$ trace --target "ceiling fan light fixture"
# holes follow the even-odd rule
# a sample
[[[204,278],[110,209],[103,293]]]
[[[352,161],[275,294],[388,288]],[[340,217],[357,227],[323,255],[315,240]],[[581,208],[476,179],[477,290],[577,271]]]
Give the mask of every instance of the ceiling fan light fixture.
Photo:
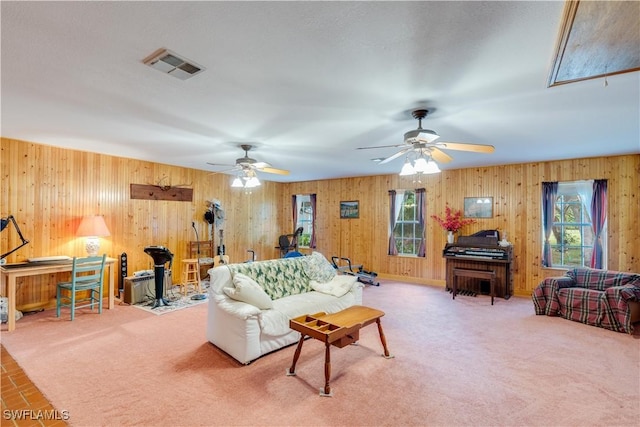
[[[441,171],[435,161],[431,159],[427,162],[426,163],[426,167],[423,173],[428,174],[440,173]]]
[[[399,174],[401,176],[405,176],[414,175],[416,172],[410,161],[407,158],[407,160],[404,164]]]
[[[424,129],[420,128],[413,130],[409,131],[404,134],[404,139],[406,143],[410,143],[423,142],[430,143],[436,140],[441,137],[434,131],[429,129]]]
[[[261,183],[256,175],[253,171],[249,170],[245,170],[235,177],[232,182],[231,187],[236,188],[246,188],[244,189],[259,187]]]
[[[420,157],[414,161],[414,169],[416,173],[425,173],[428,167],[428,163],[424,157]]]
[[[231,185],[232,188],[241,188],[245,186],[240,178],[241,177],[236,176],[233,181]]]
[[[259,180],[256,176],[253,176],[248,178],[245,184],[245,188],[254,188],[261,185],[260,181]]]

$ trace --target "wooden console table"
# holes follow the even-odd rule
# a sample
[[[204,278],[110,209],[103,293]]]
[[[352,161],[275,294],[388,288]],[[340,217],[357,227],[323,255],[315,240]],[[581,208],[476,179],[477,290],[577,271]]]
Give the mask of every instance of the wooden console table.
[[[10,264],[0,265],[0,272],[2,283],[2,289],[8,299],[8,315],[7,324],[9,332],[15,330],[16,294],[16,279],[20,277],[39,275],[44,275],[62,272],[71,272],[73,264],[71,260],[63,262],[58,261],[45,263],[34,262],[30,263]],[[115,263],[115,258],[106,258],[105,265],[107,267],[109,279],[108,284],[108,308],[113,310],[115,303],[114,293]]]
[[[375,322],[377,324],[385,358],[395,357],[389,353],[380,320],[385,313],[379,310],[363,306],[353,306],[333,314],[327,314],[322,312],[311,315],[305,315],[290,320],[290,328],[302,333],[295,352],[292,364],[286,375],[295,376],[295,367],[300,355],[305,336],[309,336],[325,343],[325,386],[320,391],[320,396],[333,396],[329,383],[331,373],[330,350],[331,345],[341,348],[347,345],[355,343],[359,338],[359,330],[364,327]]]

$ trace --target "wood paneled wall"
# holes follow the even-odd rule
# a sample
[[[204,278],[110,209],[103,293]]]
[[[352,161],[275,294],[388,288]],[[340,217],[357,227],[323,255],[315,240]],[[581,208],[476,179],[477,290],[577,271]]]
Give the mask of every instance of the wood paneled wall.
[[[1,181],[0,216],[14,215],[29,244],[8,257],[7,262],[18,262],[30,257],[53,255],[83,256],[84,240],[73,235],[83,215],[101,214],[105,217],[112,236],[101,239],[101,251],[116,259],[123,251],[129,256],[129,272],[153,268],[151,259],[142,250],[147,245],[165,245],[175,253],[173,267],[174,281],[181,278],[181,259],[188,257],[187,242],[196,239],[190,223],[195,222],[201,241],[208,237],[208,225],[203,218],[208,199],[219,199],[226,214],[224,229],[226,251],[233,263],[249,259],[248,249],[255,249],[258,260],[278,257],[277,239],[280,234],[292,232],[290,199],[292,194],[317,193],[318,250],[327,256],[346,256],[383,276],[421,283],[444,285],[445,265],[442,255],[446,235],[432,219],[427,220],[427,258],[391,257],[386,254],[388,234],[388,189],[425,187],[427,194],[427,216],[443,213],[445,204],[461,210],[464,196],[492,196],[494,203],[494,217],[466,227],[461,233],[470,234],[478,230],[496,228],[506,233],[514,246],[514,294],[526,297],[543,277],[562,273],[557,270],[541,268],[540,185],[543,181],[605,178],[609,180],[609,268],[627,271],[640,271],[640,247],[634,244],[640,236],[640,155],[544,162],[454,170],[423,177],[421,184],[395,175],[386,175],[282,184],[265,181],[250,194],[230,188],[230,176],[130,159],[65,149],[3,138],[1,142]],[[54,302],[56,277],[35,277],[19,281],[18,308],[29,309]],[[130,200],[129,188],[131,184],[186,185],[193,190],[193,202]],[[343,200],[360,200],[359,219],[339,219],[339,202]],[[18,244],[19,240],[11,224],[0,236],[0,251],[4,253]]]
[[[462,210],[464,197],[493,196],[493,217],[489,219],[478,219],[476,223],[465,227],[460,234],[467,235],[483,229],[497,229],[508,234],[508,240],[514,244],[514,295],[529,296],[534,287],[545,277],[562,274],[560,270],[541,268],[542,235],[541,230],[541,182],[546,181],[563,181],[608,178],[608,252],[610,269],[640,272],[640,247],[635,244],[640,235],[640,154],[606,158],[592,158],[453,170],[422,177],[420,183],[395,175],[364,177],[288,184],[280,204],[284,221],[281,228],[291,228],[291,215],[289,199],[292,194],[317,193],[318,229],[317,250],[328,256],[334,255],[348,257],[354,262],[383,275],[423,283],[444,285],[445,267],[442,251],[446,242],[445,233],[429,215],[443,215],[447,203],[453,208]],[[412,189],[422,187],[426,189],[427,205],[427,258],[387,256],[389,199],[388,189]],[[339,204],[340,200],[360,200],[360,217],[356,219],[339,219]]]
[[[249,259],[248,249],[254,249],[259,259],[276,257],[277,236],[281,234],[278,204],[281,187],[278,183],[266,182],[250,194],[230,187],[230,176],[112,156],[65,149],[3,138],[1,142],[1,184],[0,215],[4,218],[11,214],[15,217],[24,236],[30,243],[6,258],[9,263],[23,261],[31,257],[55,255],[85,256],[84,238],[75,237],[75,232],[83,215],[103,214],[112,236],[101,238],[101,251],[116,259],[125,251],[128,256],[128,272],[154,268],[152,259],[142,251],[146,245],[164,245],[174,253],[173,270],[174,281],[180,280],[182,272],[181,260],[188,257],[188,242],[196,239],[192,225],[194,221],[201,241],[209,238],[209,225],[204,219],[208,200],[219,199],[227,215],[223,226],[226,251],[233,263]],[[53,305],[55,301],[55,282],[65,277],[36,277],[19,280],[18,307],[24,310]],[[157,185],[185,185],[193,189],[193,202],[130,199],[131,183]],[[3,254],[20,243],[18,237],[11,225],[2,232],[0,249]],[[215,245],[219,244],[218,234],[214,232]]]

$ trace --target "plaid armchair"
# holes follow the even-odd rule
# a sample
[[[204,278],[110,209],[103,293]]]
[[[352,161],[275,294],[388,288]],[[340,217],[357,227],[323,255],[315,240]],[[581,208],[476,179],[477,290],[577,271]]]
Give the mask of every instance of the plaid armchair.
[[[575,268],[566,272],[564,276],[546,278],[535,288],[532,295],[536,315],[560,316],[567,319],[620,332],[633,333],[633,322],[640,320],[638,313],[640,309],[640,274],[585,268]]]

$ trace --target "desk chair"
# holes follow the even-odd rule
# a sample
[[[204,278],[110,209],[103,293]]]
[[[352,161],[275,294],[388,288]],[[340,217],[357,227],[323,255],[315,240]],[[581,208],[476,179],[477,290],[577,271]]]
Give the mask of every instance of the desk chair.
[[[280,235],[278,241],[278,246],[275,248],[280,250],[280,255],[281,257],[285,257],[288,252],[295,249],[295,247],[292,243],[290,239],[290,235]]]
[[[82,258],[74,257],[71,275],[71,281],[57,283],[56,317],[60,317],[61,307],[69,307],[72,321],[74,320],[75,314],[75,310],[80,308],[90,307],[92,311],[96,303],[98,307],[98,313],[102,314],[102,306],[104,275],[104,271],[106,254],[101,256],[86,257]],[[80,298],[76,297],[78,292],[85,293]]]
[[[303,233],[303,227],[298,227],[293,234],[280,235],[278,241],[278,246],[275,248],[280,250],[280,256],[284,257],[291,251],[298,251],[298,237]]]

